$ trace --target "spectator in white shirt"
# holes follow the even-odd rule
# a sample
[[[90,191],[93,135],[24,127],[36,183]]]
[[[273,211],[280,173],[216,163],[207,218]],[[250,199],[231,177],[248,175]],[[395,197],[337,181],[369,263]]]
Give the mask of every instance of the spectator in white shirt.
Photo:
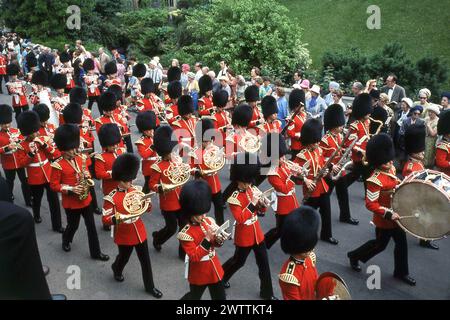
[[[199,62],[198,61],[195,65],[195,80],[197,81],[203,76],[202,67],[203,67],[201,63]]]

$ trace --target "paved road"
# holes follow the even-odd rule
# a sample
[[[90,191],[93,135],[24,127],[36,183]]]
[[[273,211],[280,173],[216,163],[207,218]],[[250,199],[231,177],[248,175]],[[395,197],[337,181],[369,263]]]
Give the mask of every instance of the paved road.
[[[450,241],[446,239],[438,242],[441,250],[436,251],[419,247],[417,239],[408,236],[410,274],[417,279],[417,287],[410,287],[392,278],[393,268],[393,243],[390,243],[387,249],[364,266],[362,273],[355,273],[349,268],[346,253],[374,236],[374,228],[370,223],[371,215],[365,208],[363,198],[363,188],[361,183],[355,183],[350,189],[350,196],[352,215],[360,220],[360,226],[341,224],[338,220],[338,210],[335,195],[332,196],[332,208],[333,234],[340,242],[337,247],[320,241],[315,251],[317,255],[317,265],[319,272],[332,271],[342,276],[347,283],[354,299],[450,299]],[[47,278],[52,293],[64,293],[70,299],[154,299],[144,292],[139,261],[134,253],[124,271],[125,281],[120,284],[114,281],[110,267],[117,251],[109,232],[102,231],[100,216],[96,216],[99,238],[103,252],[110,255],[111,260],[107,262],[92,261],[89,256],[86,231],[82,222],[75,237],[70,254],[61,250],[61,236],[51,231],[50,217],[48,211],[48,205],[44,197],[42,208],[43,223],[36,225],[36,230],[42,261],[52,269]],[[158,254],[151,246],[150,253],[156,286],[164,293],[164,299],[178,299],[188,291],[188,285],[184,277],[184,263],[177,258],[177,241],[174,236],[163,246],[163,250]],[[254,256],[250,255],[246,265],[230,280],[231,288],[227,290],[228,299],[259,299],[259,283]],[[277,243],[269,252],[269,257],[275,295],[281,298],[277,277],[280,268],[286,257]],[[163,227],[164,222],[160,213],[158,201],[154,200],[152,213],[143,217],[149,234]],[[365,272],[368,265],[377,265],[381,271],[380,289],[369,290],[366,283],[369,276]],[[79,266],[81,273],[80,289],[68,289],[67,280],[70,275],[66,273],[70,266]],[[234,245],[229,241],[217,251],[222,263],[234,254]],[[276,224],[272,211],[261,219],[262,229],[266,231]],[[19,186],[16,182],[15,195],[17,205],[24,205]],[[228,185],[228,172],[225,168],[221,174],[222,185]],[[0,94],[0,103],[10,103],[10,97]],[[270,188],[266,182],[261,187],[262,191]],[[230,212],[226,210],[226,219],[232,220]],[[132,138],[137,139],[138,133],[134,130]],[[142,185],[144,180],[140,178],[135,183]],[[100,199],[101,192],[97,184],[97,193]],[[301,195],[299,187],[296,194]],[[204,298],[209,298],[209,294],[205,294]],[[95,109],[94,116],[99,115]]]

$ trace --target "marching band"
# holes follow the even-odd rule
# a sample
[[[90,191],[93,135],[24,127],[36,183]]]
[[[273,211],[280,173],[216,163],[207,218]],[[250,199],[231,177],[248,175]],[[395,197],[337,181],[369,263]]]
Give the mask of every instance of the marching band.
[[[393,164],[395,156],[391,137],[381,131],[389,126],[388,120],[375,118],[371,95],[363,93],[354,100],[352,108],[353,123],[347,123],[342,105],[329,105],[322,120],[309,117],[305,110],[305,92],[294,88],[289,97],[290,114],[283,129],[277,117],[277,101],[271,96],[265,96],[259,104],[259,88],[252,84],[245,91],[245,102],[231,110],[225,110],[229,97],[225,90],[212,93],[212,79],[206,74],[199,79],[200,95],[198,117],[191,96],[182,94],[179,67],[169,68],[164,100],[156,95],[153,81],[145,77],[145,64],[135,64],[129,86],[132,98],[126,102],[114,62],[105,65],[106,79],[102,85],[91,58],[84,61],[86,91],[74,84],[72,67],[63,52],[57,74],[50,80],[43,71],[34,71],[30,80],[34,87],[28,103],[26,82],[18,79],[19,70],[16,65],[7,65],[8,92],[12,97],[12,106],[0,104],[0,159],[11,193],[17,173],[26,205],[32,207],[35,223],[41,223],[41,200],[46,189],[53,231],[62,233],[62,250],[69,252],[82,215],[87,229],[90,257],[106,262],[110,258],[101,252],[93,214],[101,214],[105,231],[110,229],[119,253],[111,267],[114,280],[124,282],[123,271],[134,248],[139,259],[145,290],[158,299],[164,294],[155,287],[149,254],[147,234],[142,215],[153,210],[150,199],[156,192],[165,227],[152,233],[152,245],[159,253],[168,239],[177,233],[179,258],[186,263],[185,276],[191,289],[182,299],[200,299],[207,287],[213,299],[224,300],[233,276],[245,264],[250,251],[254,252],[259,273],[261,299],[275,299],[268,256],[270,248],[280,239],[282,250],[290,256],[281,267],[278,277],[283,299],[318,299],[318,275],[314,248],[319,240],[338,246],[332,232],[330,194],[336,189],[341,222],[357,226],[359,221],[351,217],[348,187],[361,176],[364,182],[366,208],[373,213],[375,239],[348,253],[351,269],[361,271],[360,262],[366,262],[386,248],[391,237],[394,241],[394,276],[410,285],[417,283],[409,274],[406,232],[400,221],[407,218],[392,208],[392,197],[401,182]],[[403,178],[423,170],[425,127],[411,126],[405,133],[405,147],[408,157],[402,171]],[[442,139],[437,146],[436,165],[443,174],[442,192],[450,197],[450,112],[442,112],[437,130]],[[138,113],[135,124],[141,135],[134,143],[140,159],[133,153],[128,108],[135,106]],[[221,246],[232,237],[236,252],[223,264],[219,258]],[[276,214],[276,226],[264,233],[260,221],[270,209]],[[223,192],[219,172],[230,169],[230,183]],[[227,205],[234,221],[230,235],[226,228],[230,223],[223,213]],[[67,227],[63,228],[58,193],[62,195],[62,204],[67,218]],[[95,192],[95,180],[100,180],[103,200],[98,202]],[[93,121],[90,109],[96,101],[101,115]],[[258,187],[266,177],[272,189],[263,193]],[[140,170],[144,178],[144,186],[132,185]],[[437,249],[435,242],[423,238],[420,245]],[[102,149],[95,153],[95,135]],[[17,128],[12,127],[13,110],[17,119]],[[213,203],[215,218],[207,217]],[[49,94],[48,83],[56,90],[56,95]],[[302,185],[302,195],[296,192],[296,185]],[[28,111],[29,102],[34,108]]]

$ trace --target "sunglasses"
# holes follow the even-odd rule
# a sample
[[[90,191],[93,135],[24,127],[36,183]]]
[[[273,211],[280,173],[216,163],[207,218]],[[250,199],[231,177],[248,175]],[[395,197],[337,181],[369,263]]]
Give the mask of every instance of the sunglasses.
[[[419,99],[427,99],[427,97],[419,97]]]

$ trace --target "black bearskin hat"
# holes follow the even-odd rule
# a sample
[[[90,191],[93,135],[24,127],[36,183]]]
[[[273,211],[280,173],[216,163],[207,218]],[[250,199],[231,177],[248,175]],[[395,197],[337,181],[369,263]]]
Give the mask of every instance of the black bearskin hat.
[[[180,81],[173,81],[168,84],[167,91],[168,94],[171,99],[178,99],[182,94],[182,86]]]
[[[83,63],[83,69],[86,71],[90,71],[95,69],[95,63],[93,59],[87,58]]]
[[[304,124],[302,127],[300,140],[303,146],[305,146],[320,142],[322,137],[322,125],[319,119],[308,119]]]
[[[17,125],[23,136],[28,136],[36,132],[38,132],[41,126],[39,116],[36,112],[32,111],[25,111],[20,114],[17,120]]]
[[[176,81],[180,81],[181,79],[181,69],[178,67],[170,67],[167,72],[167,81],[169,82]]]
[[[81,106],[85,104],[87,99],[87,94],[84,88],[80,87],[75,87],[71,89],[69,93],[69,99],[71,103],[77,103],[81,105]]]
[[[227,104],[228,103],[229,95],[227,91],[223,90],[219,90],[215,92],[214,91],[212,102],[213,100],[213,105],[220,108],[224,108]]]
[[[141,78],[145,76],[147,72],[147,69],[145,65],[141,63],[137,63],[133,68],[133,76],[137,78]]]
[[[32,76],[31,83],[38,85],[47,86],[48,84],[48,74],[45,72],[41,70],[37,70],[39,71],[35,71]]]
[[[205,93],[212,90],[213,86],[211,77],[208,75],[203,75],[199,80],[198,82],[199,88],[200,89],[199,96],[201,96],[205,95]]]
[[[306,253],[314,249],[319,239],[319,231],[321,223],[321,217],[315,209],[309,206],[302,206],[302,207],[295,209],[287,215],[281,229],[281,235],[280,242],[282,250],[287,254],[293,255]]]
[[[277,133],[269,133],[262,138],[261,155],[261,164],[268,164],[272,162],[272,160],[277,160],[283,156],[289,153],[289,151],[284,138],[281,134]],[[271,158],[277,156],[277,157],[273,159]]]
[[[122,100],[123,92],[122,87],[120,85],[114,84],[109,87],[107,91],[113,93],[116,97],[116,102],[120,100],[120,101]]]
[[[292,90],[289,96],[289,108],[292,112],[294,110],[301,105],[305,105],[305,94],[303,90],[297,88]]]
[[[252,118],[253,114],[253,110],[250,106],[246,104],[243,104],[236,107],[232,115],[232,125],[238,125],[242,127],[247,127],[249,124]]]
[[[232,172],[231,181],[240,181],[246,183],[254,183],[255,179],[260,173],[260,165],[259,160],[257,154],[245,152],[246,153],[239,153],[236,157],[235,161],[231,165],[230,172]]]
[[[13,63],[9,63],[6,68],[7,74],[9,76],[15,76],[19,74],[20,72],[20,68],[17,64]]]
[[[136,125],[139,131],[139,132],[143,133],[145,131],[149,130],[156,129],[156,116],[154,112],[152,111],[144,111],[146,112],[141,112],[137,115],[136,120]]]
[[[150,93],[154,93],[154,84],[152,79],[150,78],[146,78],[142,80],[140,84],[141,86],[141,93],[145,95]]]
[[[426,129],[424,125],[413,125],[408,127],[405,131],[405,150],[407,154],[413,154],[423,152],[425,149],[425,145]]]
[[[161,126],[155,131],[154,138],[154,144],[153,146],[154,150],[159,154],[157,155],[164,156],[170,154],[175,147],[176,147],[178,143],[175,139],[175,136],[173,139],[175,140],[172,140],[172,136],[173,132],[172,128],[168,126]]]
[[[29,69],[37,67],[38,62],[36,57],[33,55],[29,54],[26,56],[26,60],[27,66]]]
[[[116,109],[116,106],[117,98],[116,94],[110,91],[107,91],[102,94],[99,100],[99,104],[102,110],[105,111],[112,111]]]
[[[270,115],[279,113],[278,112],[278,107],[276,99],[272,96],[265,96],[262,100],[261,102],[261,106],[264,118],[268,118]]]
[[[66,75],[62,74],[56,74],[54,75],[53,75],[50,81],[51,87],[56,90],[63,89],[65,89],[67,85],[67,79]]]
[[[12,122],[12,116],[13,110],[11,106],[6,104],[0,104],[0,124],[8,124]]]
[[[324,127],[325,131],[326,131],[345,125],[345,115],[341,105],[337,104],[332,104],[325,110],[324,115]]]
[[[448,110],[441,112],[439,118],[437,129],[438,131],[438,135],[445,135],[450,133],[450,111]]]
[[[183,186],[180,193],[180,198],[179,200],[182,211],[186,218],[193,216],[201,215],[209,212],[211,208],[212,198],[212,191],[208,183],[200,179],[190,181]]]
[[[199,142],[202,141],[211,141],[214,136],[215,132],[216,134],[215,128],[214,121],[208,118],[202,118],[201,120],[197,122],[195,130],[195,134],[197,138],[197,139],[201,139],[203,140],[198,140]]]
[[[107,63],[106,63],[104,68],[105,70],[105,74],[108,75],[112,75],[117,73],[118,72],[116,63],[115,61],[111,61]]]
[[[60,62],[62,63],[66,63],[70,61],[71,59],[70,55],[66,52],[62,52],[59,57],[60,58]]]
[[[74,124],[63,124],[57,128],[55,132],[54,141],[57,147],[61,151],[66,151],[74,149],[78,149],[80,146],[80,129],[78,125]]]
[[[178,106],[178,111],[181,116],[189,114],[194,112],[194,108],[193,101],[192,97],[189,95],[182,95],[179,99],[177,104]]]
[[[131,153],[126,153],[117,157],[113,164],[112,169],[112,179],[116,181],[120,181],[129,182],[135,180],[137,176],[139,169],[140,165],[140,161],[138,157]]]
[[[386,122],[388,117],[388,112],[382,107],[377,107],[375,108],[374,108],[371,114],[371,118],[375,120],[379,120],[379,121],[383,122],[383,127]],[[371,134],[375,134],[381,124],[377,122],[371,121],[369,131]],[[379,131],[382,132],[384,131]]]
[[[255,85],[251,85],[246,88],[244,93],[246,102],[256,102],[260,100],[259,97],[259,88]]]
[[[64,122],[70,124],[68,123],[75,124],[82,124],[83,110],[80,104],[76,103],[69,103],[62,111]]]
[[[48,120],[50,117],[50,111],[47,105],[42,103],[33,107],[33,111],[35,111],[38,115],[41,123],[48,121]]]
[[[372,106],[371,99],[370,95],[366,93],[362,93],[355,98],[353,102],[352,111],[352,116],[356,119],[358,120],[363,118],[367,115],[371,114],[372,110]]]
[[[110,147],[116,145],[120,143],[122,139],[120,130],[117,124],[113,123],[110,123],[102,125],[98,133],[98,136],[100,144],[103,148]]]
[[[367,144],[366,151],[366,156],[369,164],[374,167],[378,167],[381,165],[393,160],[395,156],[394,146],[392,140],[390,136],[384,133],[380,133],[372,137]]]

